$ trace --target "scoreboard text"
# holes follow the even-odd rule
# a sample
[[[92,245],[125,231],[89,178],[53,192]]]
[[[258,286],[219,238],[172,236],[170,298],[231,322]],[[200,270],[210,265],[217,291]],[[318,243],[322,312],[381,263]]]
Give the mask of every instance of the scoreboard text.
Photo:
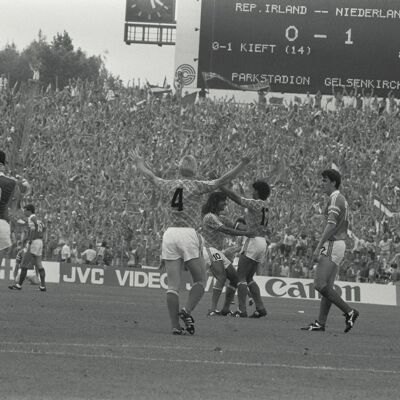
[[[348,92],[352,89],[384,95],[391,91],[400,94],[400,0],[276,0],[270,2],[266,0],[256,0],[249,2],[230,0],[203,0],[201,12],[200,41],[198,67],[198,87],[203,85],[202,73],[216,73],[225,79],[212,79],[207,82],[209,88],[231,89],[229,82],[233,85],[248,85],[269,82],[274,92],[315,93],[319,90],[324,94],[331,94],[333,89],[345,86]]]

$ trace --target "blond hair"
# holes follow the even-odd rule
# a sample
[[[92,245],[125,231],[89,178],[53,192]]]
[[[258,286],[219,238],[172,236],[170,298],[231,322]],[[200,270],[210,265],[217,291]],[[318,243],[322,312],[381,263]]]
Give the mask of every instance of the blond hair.
[[[197,162],[194,156],[190,155],[186,155],[180,160],[179,167],[180,175],[188,177],[195,176],[197,172]]]

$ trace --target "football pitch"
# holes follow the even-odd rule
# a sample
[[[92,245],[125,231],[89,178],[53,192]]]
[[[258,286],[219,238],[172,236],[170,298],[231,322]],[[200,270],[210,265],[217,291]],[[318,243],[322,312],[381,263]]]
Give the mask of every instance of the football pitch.
[[[0,400],[15,399],[135,399],[323,399],[397,399],[400,391],[400,314],[398,307],[357,304],[361,316],[352,331],[344,335],[344,318],[337,309],[332,308],[326,332],[308,332],[298,329],[317,318],[319,303],[315,301],[269,298],[264,300],[270,315],[260,320],[205,316],[212,296],[207,293],[193,315],[196,321],[196,335],[176,336],[171,335],[164,290],[66,284],[49,284],[47,293],[37,292],[37,286],[25,285],[22,291],[9,291],[4,281],[0,289]],[[187,293],[181,293],[181,301],[187,299]]]

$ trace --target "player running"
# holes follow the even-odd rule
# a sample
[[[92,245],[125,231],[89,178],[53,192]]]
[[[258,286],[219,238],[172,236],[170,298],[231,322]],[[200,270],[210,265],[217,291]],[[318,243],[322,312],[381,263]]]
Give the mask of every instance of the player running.
[[[28,269],[30,265],[34,265],[39,275],[41,283],[38,290],[42,292],[46,292],[45,273],[42,263],[43,241],[44,225],[37,217],[35,213],[35,207],[31,204],[27,204],[24,208],[25,215],[28,219],[28,223],[29,231],[27,240],[28,242],[27,250],[21,263],[21,269],[19,282],[13,285],[9,286],[9,289],[14,290],[22,290],[22,285],[27,275]]]
[[[179,316],[183,321],[189,334],[194,334],[194,318],[190,315],[203,296],[206,276],[204,261],[202,254],[203,240],[196,230],[200,222],[200,211],[201,195],[216,189],[231,180],[241,172],[250,161],[249,155],[243,157],[241,163],[229,172],[218,179],[210,181],[202,181],[194,179],[197,173],[197,163],[195,158],[189,155],[182,157],[179,166],[179,171],[182,178],[173,180],[165,180],[158,177],[146,167],[144,160],[136,149],[129,153],[132,160],[140,171],[159,189],[168,206],[168,227],[163,236],[162,243],[162,259],[165,264],[168,279],[167,304],[172,327],[172,333],[180,335],[185,333],[179,323]],[[184,263],[192,276],[193,284],[189,294],[186,306],[179,311],[179,290]]]
[[[253,183],[253,199],[242,197],[226,187],[222,187],[222,190],[235,202],[239,205],[247,209],[246,221],[248,229],[254,233],[254,237],[246,239],[242,247],[240,254],[237,272],[239,280],[238,287],[238,306],[239,310],[234,314],[238,317],[247,317],[246,302],[247,293],[249,289],[254,301],[256,309],[250,318],[260,318],[266,316],[267,312],[262,301],[258,284],[253,279],[255,273],[259,264],[264,256],[267,246],[265,238],[269,212],[266,201],[270,194],[270,188],[267,182],[259,180]]]
[[[230,311],[230,305],[234,298],[238,282],[238,277],[236,271],[231,262],[222,251],[225,235],[254,237],[254,232],[235,229],[232,224],[226,221],[223,222],[220,215],[224,210],[226,206],[227,195],[222,192],[215,192],[210,194],[206,204],[203,205],[202,212],[203,216],[202,229],[202,234],[205,240],[205,246],[203,252],[206,265],[215,277],[215,283],[213,289],[211,307],[208,315],[212,316],[217,315],[232,315]],[[230,281],[228,287],[227,285],[224,305],[221,311],[217,311],[217,305],[224,286],[227,279]]]
[[[334,289],[334,281],[338,268],[344,257],[346,245],[344,240],[347,238],[348,222],[348,204],[345,198],[338,190],[341,183],[341,175],[337,170],[331,169],[327,169],[322,172],[322,184],[323,190],[330,198],[325,210],[325,215],[327,218],[327,224],[320,240],[313,254],[313,259],[318,262],[315,275],[314,284],[316,290],[322,295],[318,320],[301,329],[311,331],[325,331],[325,326],[331,305],[334,304],[344,312],[346,326],[344,332],[347,333],[353,328],[355,322],[359,315],[358,311],[350,307],[340,296]]]

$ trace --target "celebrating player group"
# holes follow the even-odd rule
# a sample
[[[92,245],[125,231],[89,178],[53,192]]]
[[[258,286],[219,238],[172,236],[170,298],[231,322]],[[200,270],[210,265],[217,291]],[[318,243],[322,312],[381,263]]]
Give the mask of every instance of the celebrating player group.
[[[213,274],[215,281],[209,315],[248,317],[246,307],[247,295],[251,296],[255,304],[255,311],[249,317],[254,318],[267,317],[267,312],[261,297],[259,287],[253,278],[267,249],[266,232],[270,212],[267,201],[270,195],[270,187],[265,180],[256,180],[252,185],[253,192],[251,198],[242,197],[226,186],[250,164],[254,154],[246,153],[237,166],[219,178],[207,181],[196,179],[197,171],[197,162],[193,156],[187,155],[180,160],[179,167],[180,179],[165,180],[158,177],[148,168],[138,149],[130,151],[130,158],[142,174],[157,188],[167,210],[168,225],[163,235],[161,257],[166,269],[168,281],[167,304],[173,335],[195,334],[195,321],[192,314],[204,294],[207,268]],[[317,262],[315,277],[315,288],[321,295],[320,313],[318,319],[301,329],[315,332],[324,331],[329,311],[332,303],[343,311],[345,319],[345,332],[349,332],[353,327],[359,315],[358,311],[350,307],[338,294],[334,289],[334,281],[338,268],[344,256],[348,225],[348,203],[339,190],[341,179],[340,173],[332,169],[327,169],[321,173],[321,184],[325,194],[329,195],[329,202],[325,210],[326,226],[311,261]],[[237,270],[233,267],[231,259],[223,252],[224,235],[243,237],[243,242],[239,250],[239,258]],[[221,215],[225,208],[228,197],[246,210],[245,223],[232,223]],[[185,306],[181,308],[179,302],[179,288],[184,267],[191,273],[193,283]],[[224,305],[220,311],[216,307],[225,284],[226,290]],[[238,309],[233,312],[229,309],[237,291]],[[209,192],[208,200],[204,201],[203,197]]]

